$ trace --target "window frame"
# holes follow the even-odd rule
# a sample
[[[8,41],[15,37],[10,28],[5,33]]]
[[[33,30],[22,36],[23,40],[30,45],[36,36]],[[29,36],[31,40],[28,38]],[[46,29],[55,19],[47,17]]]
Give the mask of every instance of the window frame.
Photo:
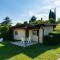
[[[15,35],[18,35],[18,31],[15,31]]]

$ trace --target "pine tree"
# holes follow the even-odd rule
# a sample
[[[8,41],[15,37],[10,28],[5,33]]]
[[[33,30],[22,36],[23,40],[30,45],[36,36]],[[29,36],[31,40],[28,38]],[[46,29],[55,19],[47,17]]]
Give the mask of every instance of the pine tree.
[[[53,12],[53,11],[50,10],[50,12],[49,12],[49,21],[50,23],[52,22],[52,23],[55,23],[56,22],[56,11]],[[52,19],[52,20],[51,19]],[[51,20],[51,21],[50,20]]]

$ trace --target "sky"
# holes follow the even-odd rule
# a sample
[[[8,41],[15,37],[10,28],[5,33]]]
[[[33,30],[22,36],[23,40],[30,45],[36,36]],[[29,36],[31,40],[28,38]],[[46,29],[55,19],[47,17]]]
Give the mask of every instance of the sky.
[[[0,24],[6,16],[9,16],[12,22],[12,24],[21,23],[23,23],[25,21],[29,21],[29,20],[33,15],[37,17],[37,19],[41,19],[41,16],[44,20],[48,20],[49,11],[51,8],[54,12],[54,8],[56,8],[56,14],[57,18],[60,18],[60,0],[0,0]]]

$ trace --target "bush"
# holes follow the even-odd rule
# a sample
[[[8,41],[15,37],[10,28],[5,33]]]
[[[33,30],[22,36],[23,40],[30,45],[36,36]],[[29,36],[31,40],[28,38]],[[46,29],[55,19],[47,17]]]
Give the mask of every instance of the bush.
[[[44,43],[47,44],[59,44],[60,42],[60,34],[58,33],[50,33],[49,36],[44,36]]]
[[[2,26],[0,30],[1,30],[1,32],[0,36],[5,40],[11,40],[13,36],[12,35],[12,29],[8,26]]]
[[[48,44],[50,39],[50,37],[48,36],[44,36],[44,44]]]

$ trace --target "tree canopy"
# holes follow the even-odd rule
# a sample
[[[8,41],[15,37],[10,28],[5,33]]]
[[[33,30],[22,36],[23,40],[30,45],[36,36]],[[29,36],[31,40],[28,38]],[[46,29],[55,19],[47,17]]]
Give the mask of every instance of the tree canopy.
[[[24,21],[24,25],[27,25],[29,23],[26,21]]]
[[[49,22],[51,23],[55,23],[56,21],[56,16],[55,12],[54,12],[50,10],[49,15]]]
[[[30,24],[34,22],[34,20],[35,22],[37,18],[34,16],[33,15],[29,21]]]
[[[0,28],[0,32],[1,32],[0,36],[5,40],[7,40],[9,38],[10,40],[12,30],[11,32],[11,21],[9,17],[5,17],[4,21],[1,23]]]
[[[60,18],[58,18],[56,22],[58,25],[60,22]]]
[[[60,32],[60,22],[58,25],[57,23],[55,30],[59,32]]]
[[[11,20],[8,16],[3,19],[4,21],[0,24],[5,25],[11,25]]]

